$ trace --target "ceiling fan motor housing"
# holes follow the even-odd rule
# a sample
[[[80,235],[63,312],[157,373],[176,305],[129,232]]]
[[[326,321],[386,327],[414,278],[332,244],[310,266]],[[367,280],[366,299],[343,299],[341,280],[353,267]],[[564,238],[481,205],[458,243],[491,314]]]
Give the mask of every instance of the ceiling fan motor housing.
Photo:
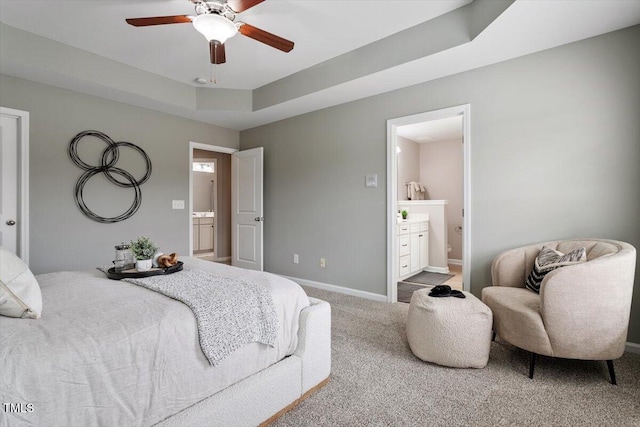
[[[234,21],[236,17],[236,13],[228,6],[226,2],[218,1],[194,1],[195,5],[195,10],[197,15],[216,14],[224,17],[230,20],[230,21]]]

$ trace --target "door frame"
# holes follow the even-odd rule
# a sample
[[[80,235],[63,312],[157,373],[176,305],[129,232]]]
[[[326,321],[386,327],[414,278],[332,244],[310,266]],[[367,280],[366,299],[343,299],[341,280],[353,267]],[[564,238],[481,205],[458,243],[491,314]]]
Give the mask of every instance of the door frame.
[[[188,220],[189,252],[189,256],[193,256],[193,173],[194,149],[227,154],[232,154],[238,151],[238,149],[220,146],[211,145],[192,141],[190,141],[189,146],[189,205]],[[217,224],[217,216],[214,220],[214,253],[217,258],[217,240],[216,236],[218,235]]]
[[[387,120],[387,269],[387,301],[392,303],[397,301],[398,256],[396,224],[397,184],[397,127],[407,125],[462,115],[463,119],[463,247],[463,287],[464,291],[470,291],[470,262],[471,210],[470,206],[471,194],[471,181],[470,177],[471,153],[470,112],[470,104],[460,105]]]
[[[18,243],[20,257],[28,266],[29,262],[29,158],[29,112],[5,107],[0,107],[0,115],[11,117],[15,118],[18,122],[18,177],[18,214],[18,220],[20,225]]]

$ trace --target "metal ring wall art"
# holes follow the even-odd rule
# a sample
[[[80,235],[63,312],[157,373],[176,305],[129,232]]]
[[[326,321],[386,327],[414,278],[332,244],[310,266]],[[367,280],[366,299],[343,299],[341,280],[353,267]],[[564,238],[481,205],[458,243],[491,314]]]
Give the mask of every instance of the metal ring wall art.
[[[91,130],[87,130],[77,134],[70,142],[68,152],[71,159],[76,165],[85,171],[77,180],[74,189],[75,201],[80,210],[89,218],[100,223],[113,223],[125,220],[134,215],[141,205],[142,197],[140,186],[148,180],[151,175],[152,167],[150,159],[144,150],[135,144],[128,142],[115,142],[108,136],[102,132]],[[90,210],[85,203],[83,197],[84,186],[90,178],[102,172],[108,180],[117,186],[127,188],[133,188],[135,192],[135,197],[131,206],[123,214],[113,217],[103,217]],[[119,156],[119,147],[128,147],[140,152],[146,163],[146,174],[138,180],[130,173],[123,169],[116,167]],[[84,162],[80,158],[77,151],[78,142],[86,136],[93,136],[105,142],[107,146],[102,153],[99,165],[95,166]]]

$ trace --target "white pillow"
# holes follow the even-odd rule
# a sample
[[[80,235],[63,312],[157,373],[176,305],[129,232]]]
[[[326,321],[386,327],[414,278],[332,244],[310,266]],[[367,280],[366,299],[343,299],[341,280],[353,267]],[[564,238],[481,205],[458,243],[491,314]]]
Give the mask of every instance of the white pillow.
[[[42,309],[42,298],[39,286],[34,276],[25,263],[17,255],[0,246],[0,315],[22,318],[40,318]]]

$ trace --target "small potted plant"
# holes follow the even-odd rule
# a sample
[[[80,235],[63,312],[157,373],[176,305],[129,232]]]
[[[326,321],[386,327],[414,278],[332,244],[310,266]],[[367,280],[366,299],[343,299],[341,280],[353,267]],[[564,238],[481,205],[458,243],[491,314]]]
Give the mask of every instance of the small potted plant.
[[[158,249],[158,248],[148,237],[142,236],[134,241],[132,240],[130,244],[130,249],[136,260],[136,269],[140,271],[148,271],[151,267],[153,258]]]
[[[402,210],[401,215],[402,215],[402,219],[405,220],[407,219],[408,213],[406,210]]]

